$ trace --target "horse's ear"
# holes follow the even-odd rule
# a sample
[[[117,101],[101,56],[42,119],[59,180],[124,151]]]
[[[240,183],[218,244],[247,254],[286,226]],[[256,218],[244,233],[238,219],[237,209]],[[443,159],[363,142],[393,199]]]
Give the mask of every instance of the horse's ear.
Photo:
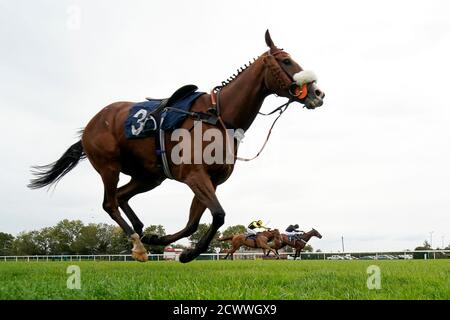
[[[265,41],[268,47],[271,49],[275,48],[275,46],[272,40],[268,29],[267,28],[265,35]]]

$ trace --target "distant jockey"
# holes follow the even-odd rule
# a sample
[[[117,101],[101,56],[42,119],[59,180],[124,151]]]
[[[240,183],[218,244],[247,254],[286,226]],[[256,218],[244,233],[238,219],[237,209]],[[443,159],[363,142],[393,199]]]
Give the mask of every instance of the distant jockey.
[[[258,232],[269,229],[270,228],[265,227],[262,220],[258,220],[258,221],[255,220],[249,224],[246,231],[247,233],[247,237],[252,237],[252,236],[256,237]]]
[[[294,225],[289,225],[286,230],[286,234],[290,239],[294,239],[295,238],[299,239],[299,236],[303,234],[305,232],[301,230],[298,230],[299,226],[300,225],[296,224]]]

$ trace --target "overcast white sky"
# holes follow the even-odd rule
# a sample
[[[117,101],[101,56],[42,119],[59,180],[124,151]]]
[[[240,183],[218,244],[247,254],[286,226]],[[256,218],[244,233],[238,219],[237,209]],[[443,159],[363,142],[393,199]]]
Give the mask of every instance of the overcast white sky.
[[[54,192],[28,190],[29,166],[54,162],[76,139],[76,133],[105,105],[118,100],[141,101],[147,96],[168,96],[181,85],[193,83],[206,92],[235,72],[237,68],[265,51],[264,32],[268,27],[276,44],[286,50],[306,69],[312,69],[318,74],[320,87],[326,92],[325,106],[317,110],[307,110],[293,104],[280,120],[267,147],[259,159],[248,163],[238,163],[232,178],[218,189],[218,195],[227,214],[225,226],[248,223],[254,219],[268,220],[270,226],[284,229],[289,223],[298,223],[305,231],[315,226],[325,237],[311,241],[314,248],[337,251],[341,249],[340,236],[344,236],[347,250],[401,250],[419,245],[433,233],[433,245],[450,242],[450,125],[448,94],[450,69],[450,4],[446,1],[210,1],[46,1],[0,0],[0,102],[1,184],[0,231],[14,233],[52,225],[63,219],[80,219],[86,222],[113,222],[101,208],[103,192],[100,178],[86,160],[62,180]],[[167,180],[159,188],[133,199],[131,204],[145,224],[162,224],[170,234],[185,226],[192,194],[185,185]],[[271,120],[258,118],[247,134],[239,155],[252,156],[263,142]],[[282,98],[270,97],[262,107],[267,111],[284,102]],[[210,213],[206,212],[202,222],[211,222]]]

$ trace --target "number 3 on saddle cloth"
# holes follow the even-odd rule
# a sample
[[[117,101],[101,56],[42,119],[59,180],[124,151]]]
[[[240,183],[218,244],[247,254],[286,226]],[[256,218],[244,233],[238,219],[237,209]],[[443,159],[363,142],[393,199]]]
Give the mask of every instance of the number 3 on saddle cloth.
[[[190,115],[189,111],[196,99],[206,93],[197,91],[197,86],[190,85],[181,88],[174,93],[171,98],[165,99],[152,99],[148,98],[147,101],[137,103],[131,106],[128,117],[125,122],[125,132],[127,139],[134,139],[145,138],[153,134],[159,129],[166,130],[172,130],[177,128],[186,117]]]

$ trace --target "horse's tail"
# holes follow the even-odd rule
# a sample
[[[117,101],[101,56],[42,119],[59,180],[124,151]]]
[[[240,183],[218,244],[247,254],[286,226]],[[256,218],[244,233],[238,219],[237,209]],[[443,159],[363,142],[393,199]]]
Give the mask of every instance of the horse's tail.
[[[67,149],[66,151],[57,161],[47,165],[41,166],[36,166],[32,167],[32,173],[35,177],[30,182],[27,186],[31,189],[36,189],[44,187],[49,186],[58,182],[59,180],[76,166],[80,160],[86,158],[86,154],[84,152],[82,144],[80,140]]]
[[[233,240],[231,239],[235,236],[233,235],[231,236],[218,238],[219,241],[226,241]]]

